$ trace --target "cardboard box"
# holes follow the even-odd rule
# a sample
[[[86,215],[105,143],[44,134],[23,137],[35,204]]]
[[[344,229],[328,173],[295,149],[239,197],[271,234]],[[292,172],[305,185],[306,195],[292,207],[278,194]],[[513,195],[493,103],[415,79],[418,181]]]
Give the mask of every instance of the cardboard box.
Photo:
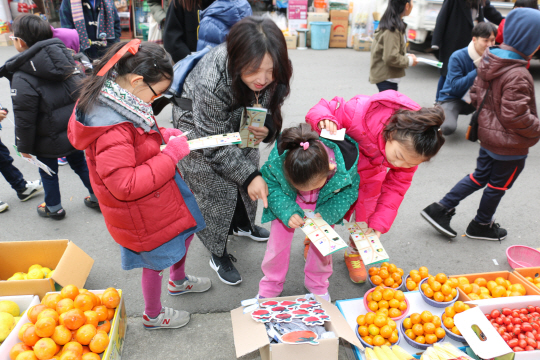
[[[515,274],[522,277],[527,281],[526,277],[530,277],[534,279],[535,278],[540,276],[540,267],[530,267],[528,268],[518,268],[514,270],[514,274]]]
[[[291,20],[307,20],[307,16],[308,2],[307,0],[289,0],[288,13],[288,19]]]
[[[353,49],[357,51],[371,51],[372,39],[370,38],[360,38],[359,35],[354,35],[353,38]]]
[[[506,343],[497,331],[487,319],[484,314],[490,313],[494,309],[500,310],[504,307],[517,308],[522,308],[529,305],[540,306],[540,296],[520,296],[522,297],[500,298],[488,299],[469,302],[477,306],[455,316],[454,319],[455,324],[458,328],[475,354],[484,359],[492,359],[507,354],[513,353],[512,350]],[[514,360],[536,360],[540,359],[540,350],[535,351],[519,352],[515,354]],[[485,336],[485,340],[481,340],[472,329],[473,324],[477,326]]]
[[[346,48],[347,46],[348,24],[349,12],[345,10],[330,10],[330,20],[332,23],[329,48]]]
[[[311,46],[311,28],[310,23],[313,22],[328,22],[329,20],[329,13],[327,12],[308,12],[307,21],[308,30],[307,37],[307,46]]]
[[[319,345],[301,344],[270,344],[267,335],[264,324],[253,320],[250,313],[243,314],[243,307],[232,310],[231,313],[234,340],[237,358],[243,356],[259,349],[262,360],[311,360],[316,359],[337,360],[339,348],[339,337],[358,347],[362,347],[359,341],[336,306],[316,296],[316,299],[321,303],[322,307],[330,317],[331,321],[325,323],[325,328],[329,331],[333,331],[337,337],[332,339],[318,339]],[[281,301],[286,300],[294,300],[304,295],[284,297],[272,299],[265,299],[262,301],[273,300]]]
[[[40,301],[38,297],[34,295],[24,295],[22,296],[10,296],[0,297],[0,301],[7,300],[14,301],[20,307],[21,318],[17,324],[8,336],[0,346],[0,359],[9,359],[9,353],[14,345],[20,342],[18,338],[18,333],[23,324],[30,322],[26,313],[25,313],[27,309],[31,307],[40,303]]]
[[[4,34],[0,34],[0,46],[13,46],[13,41],[8,37],[14,35],[11,33],[2,33]]]
[[[287,45],[287,49],[296,49],[297,47],[297,36],[295,35],[289,35],[284,37]]]
[[[0,280],[6,280],[17,272],[26,272],[31,265],[38,264],[55,270],[51,279],[10,281],[0,281],[0,295],[37,295],[41,298],[48,292],[55,290],[55,282],[62,286],[73,284],[79,288],[83,288],[92,267],[94,260],[76,245],[68,240],[42,240],[38,241],[0,242]]]
[[[540,289],[533,284],[522,277],[508,271],[501,271],[497,272],[493,272],[472,274],[460,275],[453,275],[449,277],[453,278],[464,277],[470,281],[471,285],[475,279],[479,277],[484,277],[487,281],[494,280],[498,277],[502,277],[506,280],[509,280],[512,284],[516,283],[521,284],[526,288],[527,295],[540,295]],[[468,296],[464,294],[464,301],[472,301]],[[464,293],[461,290],[460,293]]]

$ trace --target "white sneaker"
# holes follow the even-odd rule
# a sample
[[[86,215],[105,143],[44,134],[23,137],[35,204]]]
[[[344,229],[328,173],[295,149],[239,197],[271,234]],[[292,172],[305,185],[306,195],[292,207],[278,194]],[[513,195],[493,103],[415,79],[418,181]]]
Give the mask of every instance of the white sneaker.
[[[185,326],[190,320],[190,315],[188,312],[180,310],[176,310],[167,307],[163,307],[158,317],[154,319],[150,318],[145,312],[143,315],[143,325],[145,329],[150,330],[168,328],[170,329],[175,328],[179,328]]]
[[[173,281],[169,279],[168,286],[168,290],[169,294],[174,296],[192,292],[204,292],[211,288],[211,279],[202,277],[200,278],[186,274],[187,280],[181,281]]]
[[[20,200],[24,202],[25,201],[29,200],[31,198],[39,192],[43,190],[43,186],[41,182],[41,180],[36,180],[32,182],[27,182],[26,185],[25,189],[21,191],[17,191],[17,195]]]
[[[7,203],[3,202],[0,199],[0,213],[6,211],[8,209],[9,205]]]

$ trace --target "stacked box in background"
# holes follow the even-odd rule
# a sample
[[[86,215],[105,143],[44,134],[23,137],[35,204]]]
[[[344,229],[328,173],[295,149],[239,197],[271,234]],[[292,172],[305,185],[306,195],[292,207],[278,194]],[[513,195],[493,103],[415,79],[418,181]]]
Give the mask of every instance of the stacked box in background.
[[[349,10],[330,10],[330,20],[332,24],[330,39],[330,48],[347,48],[348,25],[349,15]]]

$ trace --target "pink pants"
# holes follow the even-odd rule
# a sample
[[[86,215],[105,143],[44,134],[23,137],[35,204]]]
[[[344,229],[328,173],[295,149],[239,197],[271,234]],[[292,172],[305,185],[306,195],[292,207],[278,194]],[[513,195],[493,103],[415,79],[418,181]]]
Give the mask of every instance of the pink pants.
[[[283,286],[287,275],[289,264],[292,241],[295,229],[291,229],[286,226],[278,219],[272,221],[270,233],[270,237],[267,243],[267,247],[262,264],[262,269],[264,276],[260,282],[259,287],[259,295],[266,298],[279,296],[283,290]],[[329,284],[328,280],[332,273],[332,256],[322,256],[315,246],[311,245],[308,252],[304,270],[305,274],[305,287],[311,292],[318,295],[323,295],[327,293]],[[315,210],[316,203],[304,203],[298,196],[296,202],[304,209]]]
[[[162,308],[160,299],[161,295],[162,275],[160,275],[161,271],[143,268],[142,277],[142,285],[143,295],[145,302],[145,313],[149,316],[153,318],[158,316]],[[194,235],[192,235],[186,239],[185,244],[186,252],[183,258],[178,262],[170,267],[170,280],[177,281],[182,280],[186,278],[185,271],[185,262],[189,245],[193,239]]]

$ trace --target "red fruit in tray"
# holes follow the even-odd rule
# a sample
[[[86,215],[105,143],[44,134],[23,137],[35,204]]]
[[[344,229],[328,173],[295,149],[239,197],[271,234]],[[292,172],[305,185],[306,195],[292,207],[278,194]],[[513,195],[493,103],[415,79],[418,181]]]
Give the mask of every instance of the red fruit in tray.
[[[539,313],[540,313],[540,307],[535,307],[535,311]]]
[[[508,341],[507,342],[507,343],[510,348],[514,348],[514,347],[518,346],[519,342],[519,340],[517,339],[512,339]]]
[[[502,313],[506,316],[512,315],[510,314],[512,313],[511,309],[507,308],[502,308]]]
[[[487,319],[487,320],[491,320],[492,318],[490,314],[485,314],[485,315]]]
[[[528,346],[527,341],[522,339],[518,341],[520,342],[518,343],[519,347],[524,348],[527,346]]]
[[[528,345],[533,347],[536,348],[537,344],[536,340],[529,338],[526,339]]]
[[[524,349],[518,346],[515,347],[511,349],[515,352],[520,352],[525,351]]]
[[[523,331],[527,332],[531,332],[533,329],[531,324],[529,323],[523,323],[522,326],[521,325]]]
[[[491,314],[490,312],[491,317],[496,319],[497,318],[501,316],[501,314],[499,310],[495,309],[496,310],[492,310]]]

